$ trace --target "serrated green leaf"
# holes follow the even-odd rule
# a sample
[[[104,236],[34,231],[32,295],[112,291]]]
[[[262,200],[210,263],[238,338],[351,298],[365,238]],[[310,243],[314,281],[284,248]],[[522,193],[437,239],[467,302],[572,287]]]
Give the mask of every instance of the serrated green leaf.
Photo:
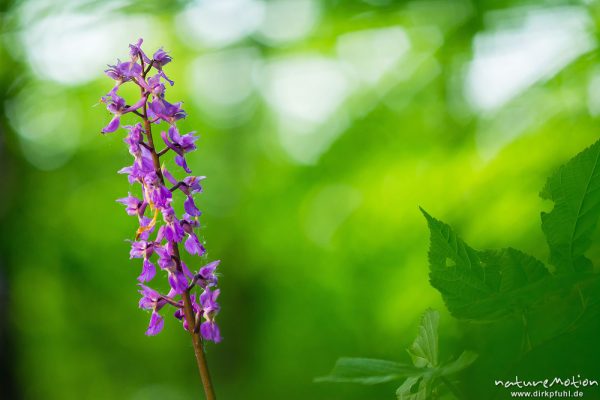
[[[464,351],[457,359],[447,364],[440,368],[440,376],[448,376],[457,373],[466,368],[470,366],[478,358],[478,354],[468,351]]]
[[[439,314],[436,310],[428,309],[422,317],[418,335],[408,351],[412,358],[414,365],[419,368],[427,367],[432,368],[436,367],[438,363],[438,336]]]
[[[574,157],[548,179],[544,188],[540,194],[542,198],[554,201],[554,209],[549,213],[541,212],[542,228],[551,251],[550,262],[555,265],[558,273],[574,271],[584,271],[592,269],[592,262],[583,255],[590,248],[592,234],[596,226],[600,213],[600,140]]]
[[[412,376],[419,376],[425,371],[406,364],[383,360],[363,358],[339,358],[329,376],[316,378],[314,382],[346,382],[366,384],[377,384]]]
[[[494,251],[476,251],[458,237],[448,225],[434,218],[421,209],[428,222],[431,236],[429,255],[431,284],[440,291],[450,312],[457,318],[480,320],[493,320],[522,309],[538,301],[545,295],[550,276],[544,265],[533,257],[511,248]]]
[[[400,400],[426,400],[431,390],[430,380],[428,378],[414,377],[408,377],[403,383],[396,391],[397,399]]]

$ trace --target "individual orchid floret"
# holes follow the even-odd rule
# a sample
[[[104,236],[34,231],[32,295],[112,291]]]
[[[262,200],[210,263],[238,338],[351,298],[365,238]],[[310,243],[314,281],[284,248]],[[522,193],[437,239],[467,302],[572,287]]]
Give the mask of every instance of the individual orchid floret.
[[[117,59],[117,64],[113,65],[109,65],[109,69],[105,70],[106,75],[118,82],[123,83],[128,81],[136,77],[141,76],[142,72],[142,67],[138,64],[134,62],[121,62]]]
[[[162,68],[165,65],[172,61],[170,55],[161,48],[155,52],[153,56],[153,66],[158,69],[159,75],[167,81],[172,87],[175,83],[167,77]]]
[[[200,301],[203,311],[203,315],[206,321],[202,323],[200,328],[202,336],[207,340],[215,342],[220,342],[221,340],[220,331],[214,319],[220,310],[220,308],[216,300],[220,293],[219,289],[212,291],[207,288],[200,297]]]
[[[202,323],[200,329],[201,334],[205,339],[213,342],[218,343],[222,340],[219,327],[214,320],[209,320]]]
[[[177,243],[182,241],[185,235],[185,231],[183,229],[172,208],[166,208],[162,210],[162,213],[164,224],[160,229],[159,235],[164,237],[167,241]]]
[[[206,251],[204,247],[200,242],[197,237],[194,233],[189,233],[184,245],[185,249],[187,250],[189,254],[203,256],[206,252]]]
[[[153,66],[162,71],[162,67],[172,61],[172,59],[168,53],[167,53],[162,47],[156,51],[153,56]]]
[[[138,123],[132,126],[124,126],[124,128],[128,130],[128,134],[125,138],[124,141],[128,146],[130,154],[136,157],[140,157],[142,152],[143,134],[143,129],[140,123]]]
[[[182,271],[174,270],[168,270],[168,281],[175,294],[181,294],[185,292],[188,288],[189,284],[188,280],[185,275]]]
[[[155,98],[149,105],[149,116],[153,121],[157,123],[161,119],[171,124],[175,123],[177,120],[185,118],[187,115],[181,107],[182,102],[172,104],[161,98]]]
[[[144,202],[136,197],[131,195],[129,192],[128,197],[124,198],[117,199],[116,201],[126,206],[126,211],[128,215],[143,215]]]
[[[140,284],[141,289],[139,292],[142,296],[139,302],[139,307],[143,309],[152,311],[150,322],[146,334],[150,336],[158,334],[162,329],[164,325],[164,319],[157,312],[169,302],[169,296],[162,296],[156,291],[144,285]]]
[[[187,196],[185,201],[184,202],[184,209],[186,213],[192,216],[200,216],[201,214],[200,210],[197,207],[194,201],[192,196]]]
[[[102,98],[101,101],[107,104],[107,109],[114,115],[108,125],[102,129],[101,133],[107,133],[114,132],[119,127],[121,115],[125,112],[126,106],[125,100],[114,93],[109,93],[111,94]]]
[[[143,181],[145,192],[145,196],[149,203],[155,207],[162,210],[170,209],[170,204],[172,201],[172,192],[162,184],[159,175],[153,171],[144,175]],[[170,215],[174,213],[171,212]]]
[[[161,332],[164,326],[164,318],[159,314],[155,311],[153,311],[151,315],[151,317],[149,325],[147,330],[146,331],[146,335],[151,336],[157,335],[157,334]]]
[[[103,97],[100,101],[107,104],[107,109],[114,115],[112,119],[106,127],[102,129],[101,133],[108,133],[113,132],[119,127],[120,123],[120,119],[123,114],[130,112],[135,111],[140,108],[145,104],[146,100],[144,97],[132,106],[127,106],[124,99],[115,93],[112,92],[108,95]]]
[[[193,195],[193,194],[202,192],[202,187],[199,183],[207,177],[203,176],[189,176],[185,178],[184,177],[183,183],[184,182],[187,189],[187,191],[183,189],[182,189],[188,196]]]
[[[191,254],[200,256],[204,255],[206,251],[204,247],[200,242],[198,238],[194,232],[194,228],[198,226],[198,223],[188,215],[186,213],[180,222],[181,226],[183,230],[187,236],[184,246],[187,252]]]
[[[146,257],[143,261],[143,266],[141,274],[137,277],[138,281],[143,282],[148,282],[152,280],[155,276],[156,274],[156,269],[155,265],[148,259]]]
[[[153,279],[156,273],[156,269],[154,265],[150,260],[150,258],[154,252],[155,243],[144,240],[132,241],[130,253],[130,258],[143,258],[143,265],[141,274],[138,277],[138,281],[143,282],[147,282]]]
[[[199,138],[194,135],[195,131],[184,135],[180,135],[178,129],[174,126],[170,126],[168,132],[168,138],[165,132],[161,132],[161,136],[166,145],[175,152],[178,154],[175,158],[176,163],[184,169],[187,173],[191,173],[184,158],[184,154],[192,151],[196,149],[195,141]]]
[[[181,155],[192,151],[196,149],[196,145],[194,144],[199,137],[194,136],[195,132],[191,132],[187,134],[181,135],[180,134],[176,126],[171,125],[168,130],[168,135],[163,131],[161,134],[161,136],[166,145],[178,154]]]
[[[154,253],[155,247],[155,243],[144,240],[140,240],[136,241],[132,241],[131,243],[130,258],[142,258],[147,259]]]
[[[139,307],[143,309],[149,310],[153,310],[162,308],[167,302],[163,300],[164,303],[161,303],[162,297],[158,292],[144,285],[140,284],[141,290],[137,291],[142,295],[142,297],[139,302]]]
[[[136,62],[140,59],[147,64],[149,64],[150,60],[146,55],[141,48],[142,42],[143,44],[143,38],[139,38],[136,44],[131,44],[129,45],[130,49],[130,55],[133,63],[138,63]],[[140,68],[141,70],[141,64],[140,66],[139,64]]]
[[[161,98],[163,97],[166,89],[164,84],[161,81],[161,75],[158,74],[148,78],[146,88],[152,95],[156,97]]]
[[[217,260],[210,263],[202,267],[194,277],[193,283],[198,285],[205,289],[209,287],[216,286],[218,280],[215,272],[221,260]]]
[[[125,167],[118,171],[118,173],[123,174],[127,174],[129,182],[131,184],[137,183],[135,182],[143,183],[146,176],[152,174],[157,175],[154,169],[152,157],[147,149],[141,146],[141,153],[135,157],[133,165]]]
[[[165,270],[169,270],[175,268],[176,268],[176,263],[174,259],[173,255],[168,245],[163,246],[156,246],[155,251],[158,256],[158,263],[161,269]]]
[[[142,216],[138,218],[140,226],[136,232],[136,240],[143,240],[148,241],[150,236],[154,231],[156,220],[145,216]],[[148,203],[144,203],[144,211],[147,204]],[[152,243],[155,245],[157,242]],[[154,245],[153,248],[154,250]]]

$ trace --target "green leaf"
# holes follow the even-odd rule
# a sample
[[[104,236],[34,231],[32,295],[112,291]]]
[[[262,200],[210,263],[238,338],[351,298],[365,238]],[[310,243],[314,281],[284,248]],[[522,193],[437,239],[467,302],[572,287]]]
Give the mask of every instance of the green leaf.
[[[436,310],[428,309],[423,316],[419,328],[419,333],[415,340],[408,350],[408,351],[412,358],[414,365],[419,368],[427,367],[432,368],[437,366],[438,362],[438,336],[439,314]]]
[[[451,375],[457,373],[466,368],[470,366],[478,358],[478,354],[468,351],[464,351],[457,359],[447,364],[440,368],[440,376],[446,376]]]
[[[541,212],[542,227],[551,251],[550,262],[556,266],[557,272],[582,271],[591,270],[592,262],[583,255],[589,249],[592,235],[600,215],[600,140],[594,144],[573,158],[548,179],[544,188],[540,194],[542,198],[554,201],[554,209],[549,213]]]
[[[409,365],[385,360],[362,358],[339,358],[329,376],[316,378],[314,382],[348,382],[366,384],[377,384],[412,376],[417,376],[423,373],[423,370],[415,368]]]
[[[441,293],[450,312],[457,318],[480,320],[493,320],[522,309],[539,301],[547,292],[550,279],[550,275],[544,265],[533,257],[511,248],[494,251],[476,251],[460,239],[448,225],[434,218],[421,209],[428,222],[431,238],[429,254],[430,272],[430,283]]]
[[[428,395],[431,391],[431,384],[429,378],[417,377],[408,377],[403,383],[396,391],[397,399],[400,400],[426,400],[428,397]]]

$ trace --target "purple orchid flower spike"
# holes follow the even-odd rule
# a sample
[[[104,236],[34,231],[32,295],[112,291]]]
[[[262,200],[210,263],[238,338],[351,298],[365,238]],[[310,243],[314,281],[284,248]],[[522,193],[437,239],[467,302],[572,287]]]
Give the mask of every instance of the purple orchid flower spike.
[[[161,311],[164,307],[171,306],[175,308],[174,317],[181,321],[184,329],[190,333],[208,400],[215,399],[207,370],[203,347],[207,341],[220,342],[221,334],[215,319],[220,310],[217,300],[220,293],[216,271],[219,261],[206,264],[193,273],[180,255],[181,245],[193,258],[205,255],[206,250],[199,234],[200,224],[197,220],[201,214],[194,197],[202,192],[201,181],[206,177],[186,175],[192,173],[184,157],[195,150],[198,138],[194,133],[180,134],[176,123],[187,115],[179,102],[172,103],[165,99],[166,86],[173,84],[162,69],[172,61],[172,57],[162,48],[154,52],[151,59],[142,49],[143,39],[129,46],[129,60],[111,65],[104,73],[115,81],[112,89],[101,99],[112,116],[109,123],[102,129],[102,133],[115,132],[121,127],[126,133],[123,139],[134,161],[118,172],[127,175],[129,183],[137,188],[118,200],[124,206],[127,214],[136,218],[139,225],[131,242],[129,257],[141,266],[141,271],[137,277],[140,289],[139,307],[151,313],[146,335],[157,335],[163,330],[165,321]],[[140,94],[139,99],[128,104],[125,99],[117,94],[123,84],[136,85]],[[152,133],[152,125],[167,123],[161,135],[166,146],[163,150],[157,151]],[[159,278],[165,278],[171,290],[165,295],[143,284]],[[173,174],[164,167],[162,158],[173,155],[175,163],[183,169]],[[121,120],[125,114],[140,118],[141,122],[121,126]],[[185,210],[183,216],[178,216],[175,210]],[[197,259],[189,262],[192,267]]]

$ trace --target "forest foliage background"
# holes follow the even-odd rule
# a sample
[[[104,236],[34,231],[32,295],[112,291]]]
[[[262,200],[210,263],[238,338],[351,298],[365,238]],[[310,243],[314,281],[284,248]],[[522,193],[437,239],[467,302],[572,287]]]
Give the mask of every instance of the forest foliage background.
[[[600,109],[600,74],[598,48],[600,5],[595,1],[482,1],[300,0],[142,1],[75,1],[24,0],[0,2],[0,397],[14,399],[189,399],[200,391],[189,338],[175,322],[168,319],[163,334],[150,338],[143,335],[149,317],[137,308],[136,279],[139,263],[128,260],[128,240],[135,228],[115,199],[127,195],[128,183],[115,172],[130,161],[122,140],[99,134],[110,116],[98,100],[113,84],[103,73],[106,65],[127,57],[127,45],[142,36],[148,49],[164,46],[175,60],[165,69],[175,82],[169,99],[183,101],[188,115],[181,128],[200,132],[199,151],[187,160],[193,170],[209,177],[198,203],[203,212],[203,233],[211,259],[221,259],[222,312],[219,316],[224,341],[207,349],[219,398],[353,399],[392,398],[396,385],[362,386],[313,383],[313,378],[326,374],[339,356],[404,359],[425,308],[440,310],[440,352],[445,361],[468,349],[479,354],[478,366],[462,373],[463,389],[474,399],[494,393],[493,379],[516,374],[535,377],[597,373],[592,361],[599,358],[598,323],[592,321],[583,332],[558,337],[522,357],[518,322],[493,329],[452,318],[428,278],[429,231],[418,206],[447,223],[475,249],[515,247],[545,262],[550,256],[540,224],[540,210],[550,211],[553,203],[538,196],[548,176],[569,159],[597,140]],[[598,260],[600,253],[596,229],[587,258]]]

